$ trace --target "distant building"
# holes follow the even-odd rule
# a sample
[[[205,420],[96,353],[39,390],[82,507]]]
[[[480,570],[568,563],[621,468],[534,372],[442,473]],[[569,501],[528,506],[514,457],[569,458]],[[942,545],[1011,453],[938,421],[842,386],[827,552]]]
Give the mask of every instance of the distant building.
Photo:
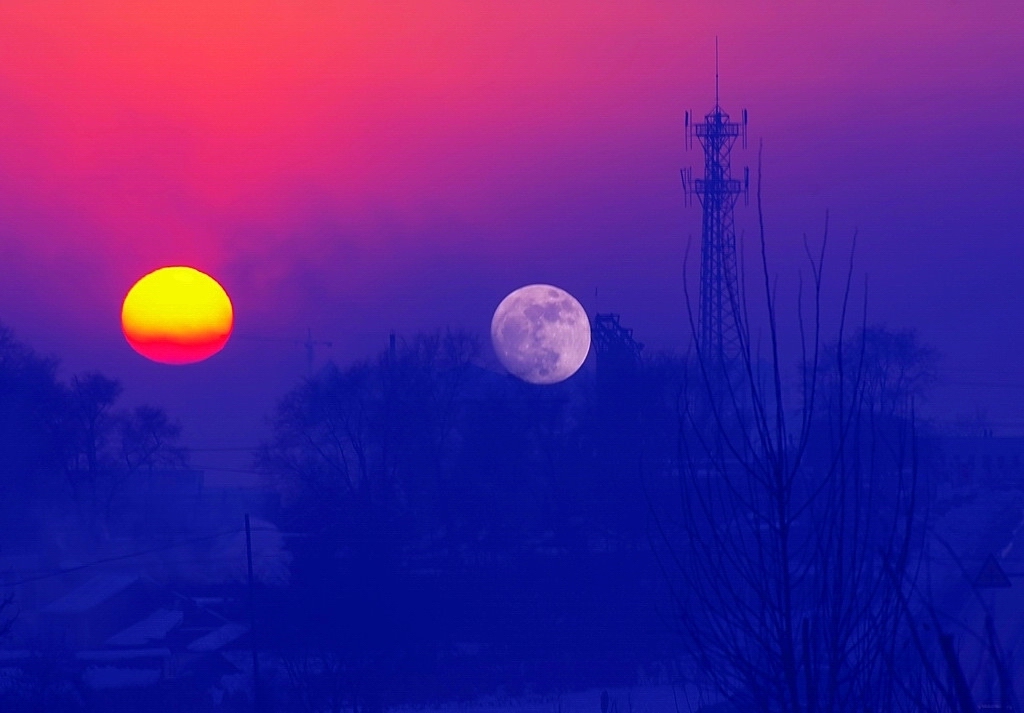
[[[186,681],[190,690],[205,691],[216,699],[223,677],[236,677],[245,670],[237,665],[247,659],[249,625],[235,619],[244,610],[236,597],[188,597],[169,587],[163,586],[142,575],[128,572],[102,572],[89,576],[37,611],[24,612],[27,619],[5,649],[0,649],[0,694],[6,682],[12,686],[39,669],[40,662],[48,662],[48,668],[59,672],[63,684],[56,680],[52,685],[83,686],[97,691],[145,687],[176,680]]]

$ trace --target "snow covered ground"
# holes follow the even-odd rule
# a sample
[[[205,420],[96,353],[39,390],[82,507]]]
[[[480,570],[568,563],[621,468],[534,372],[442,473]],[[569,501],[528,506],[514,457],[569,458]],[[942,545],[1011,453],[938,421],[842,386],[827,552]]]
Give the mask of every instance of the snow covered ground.
[[[558,695],[514,698],[491,697],[470,703],[411,709],[399,709],[394,713],[602,713],[602,693],[607,690],[608,696],[607,713],[694,713],[719,699],[702,694],[693,686],[652,685],[613,689],[593,689],[563,693]]]

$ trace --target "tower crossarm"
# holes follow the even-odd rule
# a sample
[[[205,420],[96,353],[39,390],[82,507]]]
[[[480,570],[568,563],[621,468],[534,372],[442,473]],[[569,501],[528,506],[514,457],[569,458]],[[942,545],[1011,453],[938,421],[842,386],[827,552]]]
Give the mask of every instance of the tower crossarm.
[[[694,179],[694,190],[697,194],[702,196],[708,194],[726,195],[739,194],[744,191],[744,185],[742,181],[735,179]]]
[[[711,136],[718,136],[735,138],[740,135],[742,128],[741,124],[727,121],[728,115],[724,115],[727,120],[723,122],[714,121],[710,118],[706,118],[705,123],[699,123],[694,126],[694,132],[697,137],[702,139]]]

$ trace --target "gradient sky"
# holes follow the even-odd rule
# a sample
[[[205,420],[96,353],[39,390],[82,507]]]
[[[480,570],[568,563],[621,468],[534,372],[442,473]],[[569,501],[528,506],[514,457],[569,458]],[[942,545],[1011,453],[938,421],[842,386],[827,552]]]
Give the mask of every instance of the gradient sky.
[[[684,207],[678,168],[702,165],[699,149],[686,153],[681,122],[687,108],[701,115],[714,103],[714,36],[721,38],[721,103],[735,116],[749,109],[751,148],[733,153],[735,166],[756,165],[758,140],[764,143],[764,199],[770,258],[784,299],[792,295],[803,261],[803,233],[817,237],[828,209],[834,246],[845,251],[857,230],[857,275],[867,278],[870,322],[915,329],[942,353],[943,379],[932,408],[943,417],[985,411],[1002,430],[1024,433],[1024,167],[1024,12],[1016,0],[897,2],[595,0],[379,2],[368,0],[178,0],[168,2],[21,0],[0,5],[0,317],[36,350],[61,357],[65,374],[97,369],[124,381],[126,403],[156,402],[184,423],[189,444],[205,449],[253,446],[276,398],[306,373],[305,332],[332,343],[316,355],[345,363],[385,347],[390,329],[402,334],[453,326],[486,334],[491,312],[506,293],[529,282],[550,282],[573,292],[589,311],[616,311],[650,348],[684,348],[688,341],[682,281],[688,242],[692,267],[700,234],[699,206]],[[167,264],[190,264],[219,278],[236,304],[236,334],[223,353],[201,365],[176,368],[147,363],[126,345],[118,321],[121,299],[138,276]],[[740,206],[736,220],[749,245],[756,227],[756,211]]]

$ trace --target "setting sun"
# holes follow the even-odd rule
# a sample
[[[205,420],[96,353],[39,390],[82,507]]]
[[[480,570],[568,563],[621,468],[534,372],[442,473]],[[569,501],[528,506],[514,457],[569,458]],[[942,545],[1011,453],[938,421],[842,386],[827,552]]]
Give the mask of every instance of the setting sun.
[[[129,344],[141,355],[154,361],[167,364],[186,364],[202,361],[219,352],[227,342],[233,326],[233,309],[227,294],[218,282],[204,273],[189,267],[176,266],[162,268],[146,275],[136,282],[125,298],[121,315],[122,329]]]

